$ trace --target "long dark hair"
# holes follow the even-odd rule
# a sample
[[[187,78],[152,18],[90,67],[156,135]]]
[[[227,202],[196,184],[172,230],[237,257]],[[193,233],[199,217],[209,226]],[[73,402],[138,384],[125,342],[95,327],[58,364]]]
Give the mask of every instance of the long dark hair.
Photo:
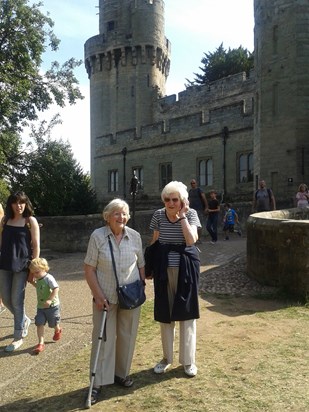
[[[22,191],[19,191],[12,194],[8,197],[5,210],[5,214],[6,220],[10,219],[14,217],[14,213],[12,208],[12,204],[15,203],[19,203],[24,204],[26,205],[23,213],[23,217],[27,217],[32,216],[34,212],[32,204],[30,200],[26,194]]]

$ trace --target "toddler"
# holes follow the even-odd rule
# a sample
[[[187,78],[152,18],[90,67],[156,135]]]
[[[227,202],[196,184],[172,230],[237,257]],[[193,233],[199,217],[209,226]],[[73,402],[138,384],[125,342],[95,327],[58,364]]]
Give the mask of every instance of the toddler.
[[[46,259],[42,258],[36,258],[31,261],[29,266],[30,276],[33,277],[32,285],[36,287],[37,295],[37,314],[35,318],[35,324],[37,327],[37,333],[39,342],[32,352],[38,354],[45,349],[44,338],[44,327],[47,321],[49,327],[54,328],[54,333],[53,340],[57,341],[61,338],[62,330],[60,327],[60,303],[58,295],[59,290],[59,286],[55,279],[51,274],[47,273],[50,270]]]

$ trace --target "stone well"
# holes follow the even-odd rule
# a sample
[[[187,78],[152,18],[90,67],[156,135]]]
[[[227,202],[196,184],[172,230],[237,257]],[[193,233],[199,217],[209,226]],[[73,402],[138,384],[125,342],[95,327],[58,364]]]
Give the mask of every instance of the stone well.
[[[247,265],[248,275],[262,284],[276,286],[285,291],[290,295],[307,299],[309,296],[309,207],[302,209],[298,208],[268,212],[257,213],[250,215],[247,221]]]

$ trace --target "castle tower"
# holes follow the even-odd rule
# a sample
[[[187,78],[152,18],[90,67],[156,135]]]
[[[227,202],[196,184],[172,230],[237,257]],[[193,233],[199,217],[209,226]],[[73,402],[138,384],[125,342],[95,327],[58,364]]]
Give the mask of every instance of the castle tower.
[[[99,34],[89,39],[85,44],[85,64],[90,80],[91,145],[91,173],[93,185],[100,201],[109,189],[108,184],[101,176],[106,175],[106,168],[104,164],[105,147],[113,143],[117,143],[117,132],[133,129],[137,139],[140,135],[140,126],[153,123],[153,104],[156,97],[165,95],[165,85],[169,70],[170,45],[164,34],[164,0],[99,0]],[[122,194],[121,184],[123,180],[119,179],[119,190]],[[127,143],[123,141],[124,149]]]
[[[277,198],[285,199],[295,197],[295,191],[301,182],[309,183],[309,111],[308,107],[309,85],[309,5],[308,0],[254,0],[255,24],[255,60],[256,82],[254,138],[254,165],[256,179],[263,178],[267,181],[267,185],[273,189]]]

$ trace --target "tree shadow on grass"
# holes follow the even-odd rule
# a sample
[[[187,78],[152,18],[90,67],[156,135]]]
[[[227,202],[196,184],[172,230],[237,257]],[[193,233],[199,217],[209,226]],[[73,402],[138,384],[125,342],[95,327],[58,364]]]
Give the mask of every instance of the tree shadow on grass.
[[[36,400],[29,398],[23,398],[7,404],[0,407],[1,412],[56,412],[72,412],[86,409],[85,404],[88,392],[88,386],[74,391],[63,393],[60,395],[51,396]],[[165,381],[169,381],[173,379],[192,379],[185,375],[182,366],[178,366],[178,367],[171,369],[168,373],[159,375],[154,374],[153,368],[147,369],[131,374],[130,376],[134,381],[134,385],[130,388],[124,388],[116,384],[105,386],[102,389],[98,403],[92,407],[95,410],[102,410],[105,401],[115,398],[116,399],[133,393],[147,386],[158,384]]]

